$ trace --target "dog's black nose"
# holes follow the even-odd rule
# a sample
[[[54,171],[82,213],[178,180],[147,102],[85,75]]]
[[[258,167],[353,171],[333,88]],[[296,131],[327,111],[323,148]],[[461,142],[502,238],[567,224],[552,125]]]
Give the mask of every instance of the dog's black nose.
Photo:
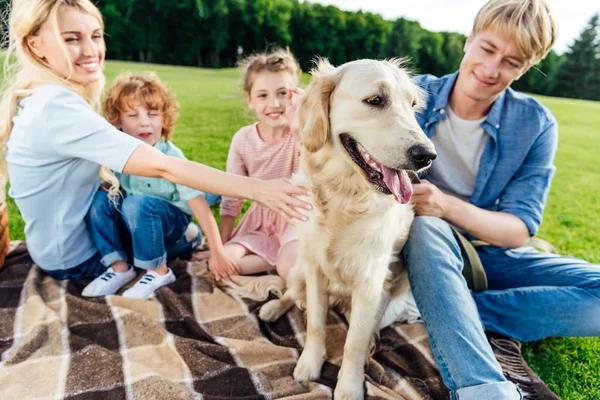
[[[417,170],[425,167],[429,165],[431,161],[432,161],[438,156],[433,148],[420,145],[414,145],[409,150],[409,154]]]

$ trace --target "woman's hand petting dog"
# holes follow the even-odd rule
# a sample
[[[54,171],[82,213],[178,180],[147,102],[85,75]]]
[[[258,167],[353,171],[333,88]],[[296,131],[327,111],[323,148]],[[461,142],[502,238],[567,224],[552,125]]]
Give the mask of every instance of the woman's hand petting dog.
[[[287,220],[295,219],[304,221],[308,220],[307,216],[297,211],[300,209],[312,210],[312,205],[297,198],[303,196],[309,196],[309,191],[305,188],[296,186],[290,183],[288,179],[279,178],[270,180],[258,180],[255,192],[255,200],[271,209],[276,211],[281,216]]]
[[[448,199],[448,195],[444,194],[438,187],[425,180],[421,180],[421,183],[415,184],[413,186],[413,196],[414,208],[416,215],[423,216],[432,216],[440,218],[445,218],[449,208]]]

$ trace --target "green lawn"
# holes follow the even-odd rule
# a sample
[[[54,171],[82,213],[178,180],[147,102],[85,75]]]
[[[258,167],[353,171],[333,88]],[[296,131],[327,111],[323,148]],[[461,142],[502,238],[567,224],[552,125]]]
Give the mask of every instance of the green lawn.
[[[600,228],[598,222],[600,218],[600,168],[597,152],[600,147],[600,103],[544,97],[540,97],[541,101],[550,108],[559,121],[560,131],[560,143],[556,162],[557,170],[540,235],[554,244],[561,253],[583,258],[600,264]],[[177,94],[182,107],[181,117],[177,126],[174,141],[190,159],[224,169],[230,140],[238,128],[253,121],[253,115],[247,110],[241,91],[237,70],[209,70],[179,67],[171,67],[118,62],[109,62],[106,70],[109,81],[121,71],[145,72],[149,70],[156,71],[164,82],[168,82]],[[563,400],[600,399],[600,338],[586,339],[552,339],[524,345],[525,357],[532,367]],[[9,199],[11,239],[23,239],[23,223],[13,202]]]

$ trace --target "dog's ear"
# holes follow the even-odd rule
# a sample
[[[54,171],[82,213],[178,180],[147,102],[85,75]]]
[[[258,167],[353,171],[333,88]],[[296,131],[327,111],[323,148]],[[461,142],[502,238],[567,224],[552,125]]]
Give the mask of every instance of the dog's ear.
[[[338,82],[338,70],[331,65],[326,59],[319,59],[316,67],[311,72],[312,76],[312,80],[301,100],[299,108],[300,118],[300,132],[301,140],[305,149],[309,152],[315,152],[322,148],[330,137],[329,108],[330,97]]]

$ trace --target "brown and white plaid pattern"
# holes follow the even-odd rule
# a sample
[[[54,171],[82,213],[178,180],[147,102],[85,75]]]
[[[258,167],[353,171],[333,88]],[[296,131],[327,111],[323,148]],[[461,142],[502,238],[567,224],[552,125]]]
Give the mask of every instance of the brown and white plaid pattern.
[[[331,313],[328,320],[328,358],[319,381],[304,384],[293,381],[292,373],[305,339],[305,316],[296,308],[273,324],[258,321],[257,314],[260,303],[232,297],[213,285],[202,264],[177,260],[170,265],[177,276],[177,282],[158,291],[152,300],[137,300],[114,296],[89,300],[79,296],[86,282],[55,281],[33,266],[24,245],[20,245],[9,254],[0,275],[0,398],[5,399],[223,399],[331,399],[341,359],[347,326],[339,314]],[[449,395],[441,380],[430,349],[425,329],[422,324],[406,325],[397,324],[382,331],[376,350],[366,369],[366,386],[369,399],[447,399]],[[552,392],[528,369],[512,369],[509,378],[520,383],[533,398],[546,398],[541,394]],[[519,353],[512,357],[499,357],[505,365],[523,361]]]

